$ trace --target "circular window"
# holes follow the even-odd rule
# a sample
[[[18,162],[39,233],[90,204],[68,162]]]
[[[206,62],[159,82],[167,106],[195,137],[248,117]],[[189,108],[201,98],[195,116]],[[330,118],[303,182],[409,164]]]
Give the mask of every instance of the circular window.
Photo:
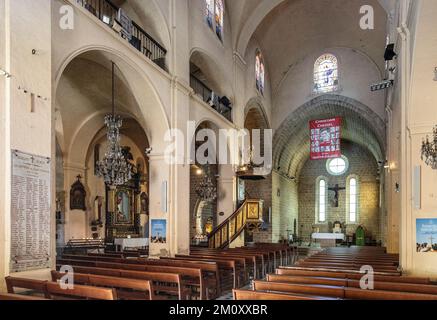
[[[337,158],[331,159],[327,161],[327,170],[331,175],[338,176],[343,175],[348,169],[348,160],[346,157],[342,156],[341,158]]]

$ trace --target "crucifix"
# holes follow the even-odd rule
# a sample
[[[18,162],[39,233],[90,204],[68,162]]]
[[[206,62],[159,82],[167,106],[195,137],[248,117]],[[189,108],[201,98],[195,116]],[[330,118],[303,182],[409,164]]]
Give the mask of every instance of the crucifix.
[[[331,191],[335,192],[334,201],[334,207],[338,208],[339,206],[339,191],[347,189],[343,187],[339,187],[339,184],[337,184],[333,187],[327,189],[330,191]]]

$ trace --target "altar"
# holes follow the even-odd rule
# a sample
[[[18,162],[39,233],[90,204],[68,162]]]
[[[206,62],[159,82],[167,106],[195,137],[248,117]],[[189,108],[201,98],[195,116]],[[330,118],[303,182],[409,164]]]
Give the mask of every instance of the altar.
[[[335,247],[336,245],[336,241],[339,240],[345,241],[345,234],[341,233],[313,233],[312,235],[312,239],[319,242],[321,247],[324,248],[331,247]]]
[[[143,248],[149,246],[149,239],[145,238],[116,238],[118,239],[114,239],[114,245],[118,246],[116,247],[118,248],[119,246],[122,252],[126,248]]]

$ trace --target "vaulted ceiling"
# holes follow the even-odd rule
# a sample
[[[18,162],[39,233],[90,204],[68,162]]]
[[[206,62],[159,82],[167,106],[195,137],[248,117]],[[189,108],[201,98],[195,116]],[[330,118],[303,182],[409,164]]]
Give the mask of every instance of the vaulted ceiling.
[[[228,1],[228,10],[233,26],[233,30],[236,49],[241,51],[246,49],[248,41],[245,37],[253,30],[252,36],[260,45],[264,55],[270,77],[273,91],[278,87],[282,80],[292,68],[308,55],[331,47],[345,47],[354,49],[367,55],[383,71],[385,62],[383,58],[386,41],[387,13],[378,0],[267,0],[240,0],[238,1]],[[359,23],[361,18],[360,9],[364,5],[370,5],[374,8],[375,30],[362,30]],[[261,14],[260,10],[270,10]]]

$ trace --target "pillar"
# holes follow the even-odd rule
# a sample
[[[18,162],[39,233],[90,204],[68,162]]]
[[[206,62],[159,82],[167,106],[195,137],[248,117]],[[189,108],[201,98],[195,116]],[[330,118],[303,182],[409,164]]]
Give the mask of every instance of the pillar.
[[[12,77],[0,76],[0,131],[0,236],[0,291],[4,291],[4,277],[10,274],[11,236],[11,164],[11,150],[14,149],[39,156],[51,158],[51,204],[52,208],[50,230],[51,245],[50,252],[53,266],[55,257],[55,195],[55,182],[54,178],[55,156],[54,141],[52,135],[53,118],[51,56],[51,0],[34,1],[30,0],[2,0],[0,6],[0,69],[7,71]],[[49,278],[49,270],[45,269],[13,275],[37,278]]]

